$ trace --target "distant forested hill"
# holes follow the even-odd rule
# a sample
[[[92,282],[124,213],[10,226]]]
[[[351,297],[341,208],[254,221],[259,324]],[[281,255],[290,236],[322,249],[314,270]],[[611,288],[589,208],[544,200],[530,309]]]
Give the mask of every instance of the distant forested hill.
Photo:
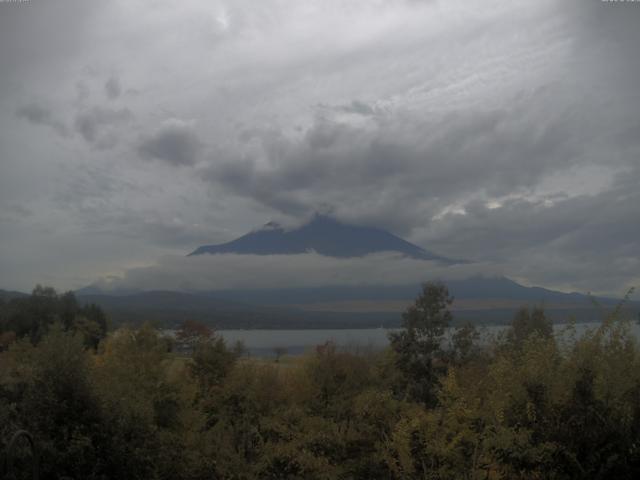
[[[328,328],[393,327],[400,324],[402,312],[421,289],[419,285],[398,286],[339,287],[233,290],[206,292],[179,292],[155,291],[114,295],[78,292],[80,301],[100,305],[115,323],[139,323],[150,321],[166,326],[174,326],[185,320],[197,320],[218,328]],[[453,309],[455,322],[471,322],[479,324],[504,324],[510,321],[515,311],[522,305],[543,305],[550,318],[556,322],[564,322],[573,317],[580,322],[601,320],[602,313],[585,294],[564,293],[537,287],[525,287],[504,277],[498,278],[475,277],[470,279],[446,282],[454,299]],[[605,309],[613,307],[619,300],[603,298],[597,300]],[[636,314],[640,309],[639,302],[629,302],[626,307]]]
[[[28,297],[28,294],[20,292],[15,291],[11,291],[0,289],[0,299],[5,300],[10,300],[16,298]]]

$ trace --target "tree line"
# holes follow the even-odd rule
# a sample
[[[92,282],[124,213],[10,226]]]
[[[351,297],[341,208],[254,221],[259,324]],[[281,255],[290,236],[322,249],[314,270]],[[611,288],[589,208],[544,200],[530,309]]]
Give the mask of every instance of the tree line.
[[[19,428],[31,432],[38,445],[42,478],[116,479],[547,479],[635,478],[640,472],[640,350],[619,308],[604,319],[601,325],[579,336],[570,325],[562,335],[556,335],[542,308],[524,308],[517,312],[509,329],[488,342],[479,343],[479,332],[471,325],[460,326],[449,335],[451,298],[444,284],[426,283],[419,298],[403,313],[403,328],[390,335],[390,346],[382,351],[346,351],[328,342],[300,358],[272,362],[245,358],[240,349],[229,348],[221,337],[200,324],[187,323],[179,334],[192,348],[190,357],[175,354],[171,341],[148,324],[138,328],[124,327],[106,334],[106,319],[97,307],[78,306],[71,297],[40,287],[20,303],[6,302],[0,306],[0,332],[4,341],[0,357],[0,437],[4,443]]]

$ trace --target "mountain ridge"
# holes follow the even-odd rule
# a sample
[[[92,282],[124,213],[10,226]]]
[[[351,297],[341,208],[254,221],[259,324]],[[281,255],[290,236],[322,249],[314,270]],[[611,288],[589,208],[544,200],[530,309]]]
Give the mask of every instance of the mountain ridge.
[[[214,291],[142,291],[127,294],[87,293],[76,292],[81,302],[99,304],[117,322],[134,322],[142,318],[166,325],[174,325],[185,319],[196,319],[220,328],[359,328],[383,325],[391,327],[399,326],[401,309],[377,308],[390,301],[398,306],[401,299],[407,307],[420,292],[420,285],[396,285],[398,286],[325,287],[220,290]],[[584,294],[559,292],[540,287],[526,287],[506,277],[489,277],[477,276],[466,279],[444,281],[454,298],[454,318],[459,322],[469,321],[479,324],[508,324],[518,306],[543,305],[550,319],[556,322],[568,321],[573,315],[578,322],[600,320],[600,313]],[[332,309],[320,304],[334,302],[339,308],[341,302],[373,300],[367,303],[371,308],[358,311],[340,308]],[[621,300],[599,297],[597,301],[609,310]],[[636,315],[640,308],[640,302],[630,301],[627,305]],[[456,301],[463,303],[465,308],[461,309]]]
[[[13,290],[8,290],[0,289],[0,299],[4,301],[8,301],[17,298],[23,298],[28,296],[28,294],[26,293],[21,292]]]

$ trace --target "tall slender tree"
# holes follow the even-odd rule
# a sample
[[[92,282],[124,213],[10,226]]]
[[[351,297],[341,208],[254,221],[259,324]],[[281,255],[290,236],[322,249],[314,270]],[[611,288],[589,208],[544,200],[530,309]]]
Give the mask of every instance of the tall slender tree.
[[[453,300],[446,285],[439,282],[426,282],[422,288],[422,292],[415,301],[402,315],[402,331],[389,334],[392,349],[395,353],[396,366],[402,374],[400,389],[411,398],[424,403],[429,406],[433,406],[437,399],[438,377],[445,371],[445,362],[443,357],[442,342],[446,328],[450,325],[452,318],[449,308]]]

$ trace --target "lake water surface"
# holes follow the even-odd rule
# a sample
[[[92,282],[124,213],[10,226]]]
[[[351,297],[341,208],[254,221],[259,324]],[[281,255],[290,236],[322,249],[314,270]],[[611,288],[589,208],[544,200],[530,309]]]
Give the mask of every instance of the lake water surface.
[[[288,354],[301,354],[329,341],[334,342],[337,346],[349,348],[371,348],[378,349],[386,347],[389,342],[387,335],[395,329],[375,328],[371,329],[314,329],[292,330],[222,330],[218,331],[230,346],[241,340],[250,354],[256,356],[273,356],[275,348],[285,348]],[[484,326],[479,328],[482,341],[487,342],[506,328],[505,326]],[[596,328],[600,323],[575,323],[575,331],[578,336],[588,329]],[[566,324],[559,324],[554,326],[555,331],[562,336],[568,336]],[[630,326],[636,337],[640,339],[640,325],[634,323]]]

